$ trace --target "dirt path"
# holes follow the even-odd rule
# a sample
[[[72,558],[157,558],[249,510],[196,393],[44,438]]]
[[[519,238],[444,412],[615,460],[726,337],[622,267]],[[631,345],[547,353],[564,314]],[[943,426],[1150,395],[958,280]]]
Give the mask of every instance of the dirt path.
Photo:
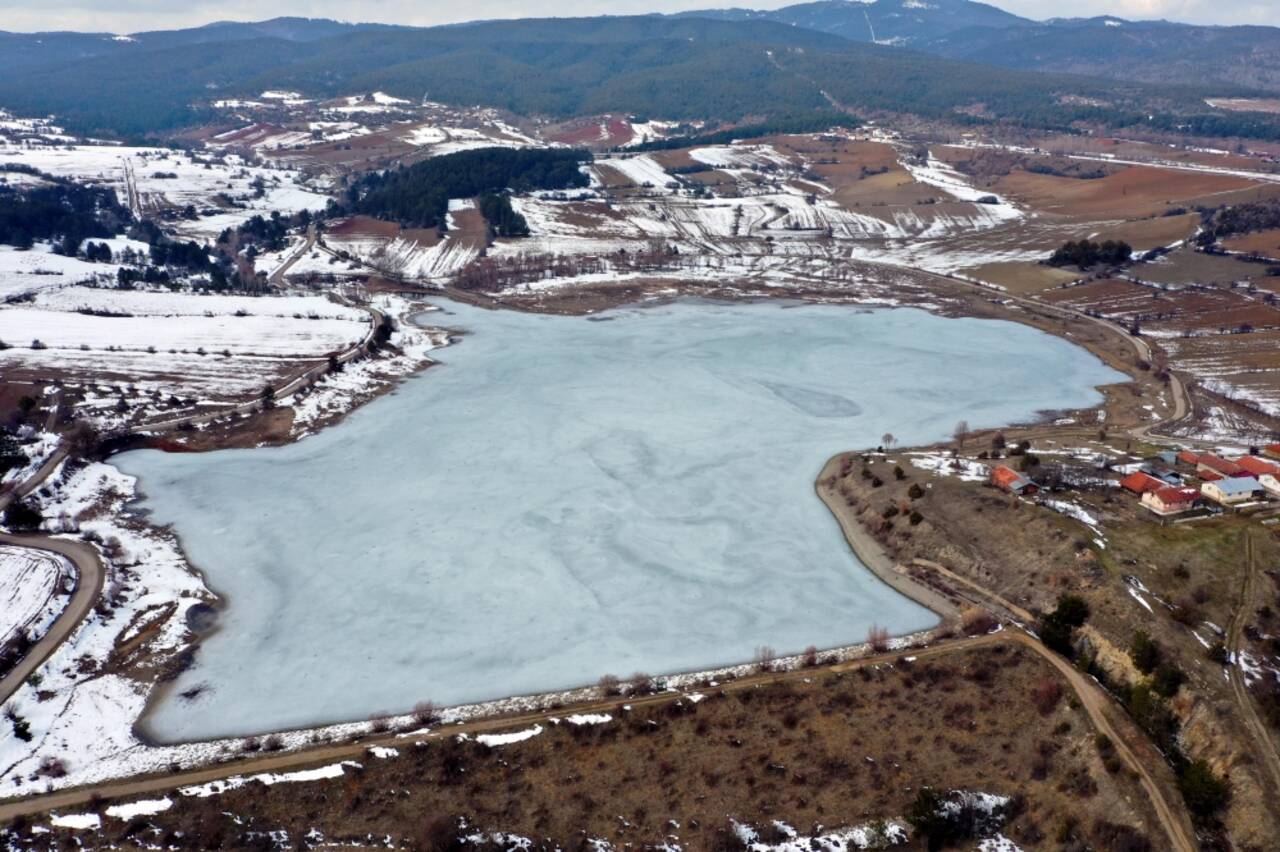
[[[1269,729],[1258,714],[1240,666],[1230,665],[1226,667],[1234,698],[1241,718],[1258,745],[1257,753],[1263,765],[1262,780],[1270,801],[1276,801],[1280,796],[1280,755],[1277,751]],[[1258,570],[1252,531],[1247,531],[1245,537],[1245,549],[1246,569],[1240,593],[1239,604],[1227,631],[1226,642],[1227,650],[1233,657],[1241,652],[1243,645],[1243,633],[1253,598],[1254,585]]]
[[[105,571],[96,551],[88,544],[36,535],[15,535],[0,533],[0,543],[49,551],[70,559],[77,568],[76,583],[71,599],[50,628],[11,671],[0,682],[0,704],[6,702],[17,690],[52,654],[75,630],[93,609],[102,591],[105,575]]]

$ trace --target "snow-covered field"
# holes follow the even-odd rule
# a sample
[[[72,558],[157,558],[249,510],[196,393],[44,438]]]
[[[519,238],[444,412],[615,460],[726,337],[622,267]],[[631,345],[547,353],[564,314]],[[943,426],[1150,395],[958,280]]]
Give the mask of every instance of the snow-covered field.
[[[0,338],[10,346],[0,351],[0,370],[20,371],[35,378],[62,377],[77,394],[76,413],[96,419],[103,425],[150,419],[153,414],[173,414],[175,396],[186,405],[215,406],[254,400],[265,384],[286,382],[307,362],[315,363],[362,342],[370,329],[368,313],[318,296],[283,296],[203,295],[190,292],[128,291],[74,286],[41,291],[29,301],[0,307]]]
[[[47,551],[0,545],[0,646],[4,646],[20,632],[24,632],[33,641],[42,636],[65,607],[74,584],[75,570],[72,564],[65,558]]]
[[[6,245],[0,245],[0,301],[46,289],[78,282],[97,282],[107,284],[114,282],[119,265],[106,263],[94,263],[53,253],[47,244],[39,244],[30,250],[20,251]]]
[[[114,187],[122,204],[144,211],[196,207],[199,219],[179,223],[179,231],[194,237],[212,240],[226,227],[234,227],[254,215],[323,209],[329,197],[305,187],[299,172],[251,165],[235,155],[194,154],[166,149],[99,144],[34,145],[18,143],[0,136],[0,161],[29,165],[51,175]],[[229,207],[221,198],[229,199],[243,206]]]

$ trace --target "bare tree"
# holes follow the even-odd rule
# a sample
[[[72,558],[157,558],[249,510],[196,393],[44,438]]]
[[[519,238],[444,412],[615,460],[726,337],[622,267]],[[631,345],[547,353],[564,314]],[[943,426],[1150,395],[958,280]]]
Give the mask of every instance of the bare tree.
[[[868,631],[868,643],[875,652],[882,653],[888,649],[888,644],[890,637],[888,629],[873,623]]]
[[[882,435],[881,442],[883,447],[887,450],[891,449],[896,444],[897,440],[895,436],[890,432],[887,432]]]
[[[970,427],[967,420],[960,420],[956,425],[954,429],[953,434],[959,445],[960,449],[963,449],[965,441],[971,432]]]
[[[598,684],[600,690],[604,697],[615,696],[620,694],[620,682],[618,678],[611,674],[605,674],[599,679]]]
[[[765,645],[757,647],[755,651],[754,663],[760,672],[767,672],[772,671],[776,660],[776,651],[772,647]]]
[[[435,723],[439,718],[439,712],[434,702],[428,700],[420,702],[414,705],[413,712],[413,719],[420,725],[425,726]]]

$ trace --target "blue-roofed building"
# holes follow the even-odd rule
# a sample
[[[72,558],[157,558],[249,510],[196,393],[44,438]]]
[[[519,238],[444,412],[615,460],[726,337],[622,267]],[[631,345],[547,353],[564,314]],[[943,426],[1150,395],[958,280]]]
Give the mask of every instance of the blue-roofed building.
[[[1201,487],[1201,493],[1207,498],[1223,506],[1232,506],[1252,501],[1261,489],[1259,482],[1251,477],[1228,477],[1221,479],[1204,482]]]

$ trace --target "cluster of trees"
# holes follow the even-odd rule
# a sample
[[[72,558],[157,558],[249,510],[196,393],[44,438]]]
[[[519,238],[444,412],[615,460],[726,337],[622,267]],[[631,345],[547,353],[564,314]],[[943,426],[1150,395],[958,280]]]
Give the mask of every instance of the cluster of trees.
[[[489,195],[508,191],[554,190],[588,186],[589,180],[578,166],[593,159],[588,151],[569,149],[534,149],[482,148],[435,157],[394,171],[370,174],[355,183],[348,192],[347,207],[352,211],[392,220],[410,227],[444,227],[449,199]],[[519,223],[508,217],[505,224],[513,226]],[[500,204],[493,208],[495,213],[502,214]]]
[[[282,250],[286,245],[288,233],[298,227],[305,228],[312,223],[311,211],[303,210],[290,216],[282,216],[280,212],[273,210],[267,218],[258,213],[236,228],[234,232],[229,228],[223,231],[218,238],[218,245],[230,245],[234,234],[240,247],[256,246],[259,251],[273,252]]]
[[[1280,199],[1267,199],[1212,209],[1201,210],[1202,228],[1196,239],[1201,246],[1209,246],[1231,236],[1276,228],[1280,228]]]
[[[118,234],[131,219],[129,211],[119,205],[114,190],[81,185],[46,177],[47,183],[39,186],[21,187],[0,186],[0,243],[28,249],[36,239],[55,242],[55,248],[62,253],[74,256],[85,239],[110,237]]]
[[[523,254],[500,258],[482,258],[470,264],[458,273],[454,283],[461,289],[490,292],[553,278],[572,278],[584,275],[599,274],[612,270],[618,272],[654,272],[679,268],[683,259],[675,248],[659,242],[642,251],[628,252],[623,249],[606,259],[598,256],[531,254]]]
[[[1109,240],[1099,243],[1085,239],[1078,241],[1069,241],[1055,251],[1047,261],[1048,265],[1056,267],[1075,266],[1081,269],[1087,269],[1099,264],[1107,266],[1117,266],[1128,262],[1132,258],[1133,250],[1129,244],[1123,241]]]
[[[520,237],[529,235],[529,229],[525,218],[513,209],[509,198],[506,194],[489,193],[479,197],[479,209],[494,235],[505,237]]]

